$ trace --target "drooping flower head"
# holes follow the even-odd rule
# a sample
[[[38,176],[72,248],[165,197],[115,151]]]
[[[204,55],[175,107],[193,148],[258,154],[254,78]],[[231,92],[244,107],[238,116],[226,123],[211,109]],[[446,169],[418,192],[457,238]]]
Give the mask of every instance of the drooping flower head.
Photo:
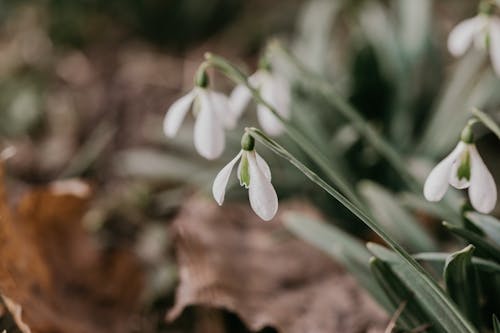
[[[475,48],[488,50],[490,55],[491,61],[495,72],[500,76],[500,19],[492,13],[495,6],[491,1],[482,1],[480,5],[479,14],[476,16],[465,20],[459,23],[451,32],[448,39],[448,48],[451,54],[457,57],[463,55],[469,48],[472,44]]]
[[[263,57],[259,65],[259,69],[247,79],[249,83],[253,88],[259,91],[263,100],[269,103],[277,112],[281,116],[287,120],[290,116],[290,92],[288,82],[273,70],[270,62],[267,57]],[[259,123],[265,132],[270,135],[276,136],[282,133],[284,129],[280,120],[264,105],[258,103],[257,108],[257,115]],[[229,98],[231,106],[237,115],[241,115],[246,108],[252,96],[250,91],[245,85],[241,84],[236,86]]]
[[[226,187],[232,171],[236,163],[240,161],[237,171],[237,176],[241,185],[248,189],[250,205],[256,214],[263,220],[268,221],[274,217],[278,208],[278,200],[277,195],[271,183],[271,172],[269,166],[265,161],[255,150],[255,141],[253,137],[246,132],[242,138],[242,149],[217,175],[214,181],[212,189],[213,195],[218,204],[222,205],[224,201]]]
[[[163,123],[164,134],[169,137],[174,137],[177,133],[184,119],[191,107],[196,118],[194,129],[194,144],[197,151],[200,155],[208,159],[215,159],[221,155],[225,146],[225,137],[224,128],[230,129],[235,127],[237,118],[231,109],[228,98],[223,94],[208,88],[209,82],[208,76],[204,68],[202,66],[195,77],[195,86],[192,90],[172,104],[168,110]]]
[[[469,197],[473,208],[479,212],[487,214],[493,210],[496,204],[497,198],[497,192],[496,185],[492,176],[484,163],[477,150],[473,137],[471,126],[467,124],[462,133],[461,140],[450,154],[437,165],[430,173],[424,185],[424,196],[429,201],[440,201],[446,193],[449,184],[458,189],[464,189],[468,188]]]

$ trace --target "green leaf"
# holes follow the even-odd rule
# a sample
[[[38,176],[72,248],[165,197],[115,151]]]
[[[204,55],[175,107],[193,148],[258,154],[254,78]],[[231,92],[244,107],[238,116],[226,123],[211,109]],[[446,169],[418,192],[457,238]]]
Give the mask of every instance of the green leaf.
[[[367,247],[374,255],[390,265],[392,270],[406,286],[410,290],[414,293],[416,301],[418,302],[432,323],[434,328],[442,332],[452,333],[456,330],[470,330],[477,332],[470,324],[467,327],[457,323],[456,325],[447,316],[445,307],[455,307],[455,305],[448,305],[444,306],[441,302],[436,299],[436,294],[442,292],[442,290],[437,291],[429,288],[425,282],[420,277],[416,275],[412,268],[396,253],[383,246],[373,243],[368,243]],[[456,327],[451,329],[452,325]]]
[[[384,293],[370,274],[369,260],[372,256],[361,242],[335,226],[302,214],[293,212],[287,212],[283,218],[285,227],[294,234],[342,263],[346,268],[373,297],[380,304],[390,310],[388,301]]]
[[[443,205],[437,205],[433,202],[428,201],[419,193],[418,195],[408,192],[403,192],[400,196],[400,201],[402,205],[413,211],[422,211],[430,215],[443,220],[449,220],[453,221],[458,219],[458,210],[453,210]],[[449,191],[448,195],[453,193]]]
[[[236,67],[223,58],[210,53],[204,54],[207,62],[219,70],[236,83],[244,85],[249,89],[255,101],[264,106],[283,124],[288,135],[318,166],[325,174],[340,190],[347,197],[353,202],[360,206],[364,205],[359,199],[357,194],[352,189],[352,187],[344,176],[332,166],[329,160],[322,152],[314,142],[313,142],[279,113],[276,110],[269,102],[263,99],[259,91],[254,88],[248,81],[246,75]]]
[[[470,220],[473,224],[482,230],[486,235],[489,238],[499,246],[500,246],[500,220],[499,220],[492,216],[479,214],[480,213],[470,212],[466,214],[466,218]]]
[[[398,319],[398,323],[404,328],[409,330],[416,327],[427,324],[431,321],[429,319],[419,304],[415,301],[415,297],[413,293],[392,270],[389,264],[378,258],[372,257],[370,260],[370,267],[373,275],[382,288],[385,292],[391,304],[392,312],[396,311],[405,302],[405,306]]]
[[[476,87],[478,78],[485,60],[485,52],[476,51],[472,51],[463,56],[458,62],[456,67],[448,81],[435,108],[434,112],[431,113],[432,117],[425,128],[424,134],[422,135],[418,150],[427,153],[427,155],[438,157],[446,153],[458,140],[458,135],[470,116],[467,108],[475,104],[470,102],[473,89],[480,90]],[[473,102],[483,104],[487,100],[489,96],[478,98]],[[497,89],[496,85],[489,82],[492,90]]]
[[[493,315],[493,325],[494,333],[500,333],[500,322],[497,316],[495,315]]]
[[[446,261],[443,275],[448,293],[451,297],[474,324],[478,327],[480,327],[479,299],[477,287],[476,273],[473,265],[472,264],[472,254],[475,249],[473,245],[470,245],[462,250],[454,253],[449,256]]]
[[[472,263],[478,271],[481,271],[487,273],[500,274],[500,265],[492,261],[481,258],[476,257],[472,257]],[[418,260],[422,261],[426,261],[433,262],[440,264],[443,269],[447,259],[451,254],[450,253],[436,252],[427,252],[423,253],[419,253],[414,255],[413,257]]]
[[[472,244],[477,248],[478,256],[494,259],[496,261],[500,262],[500,249],[492,244],[488,242],[483,238],[477,234],[468,230],[455,225],[453,225],[447,222],[443,222],[443,226],[444,226],[448,229],[454,234],[464,239]]]
[[[362,181],[359,187],[361,195],[366,199],[373,215],[386,229],[391,236],[395,238],[403,244],[407,246],[413,251],[431,251],[438,248],[433,240],[422,228],[417,220],[405,209],[399,204],[396,197],[391,193],[379,185],[370,181]]]
[[[458,333],[473,332],[478,332],[437,284],[437,283],[411,256],[401,245],[390,237],[384,229],[369,215],[364,211],[363,206],[356,205],[339,192],[301,162],[275,141],[256,128],[246,128],[246,132],[250,134],[262,144],[292,164],[307,177],[343,205],[360,220],[378,235],[396,252],[394,256],[399,263],[399,270],[407,272],[405,279],[411,282],[411,288],[415,293],[417,298],[422,305],[429,309],[429,316],[432,320],[434,325],[443,329],[448,332]]]

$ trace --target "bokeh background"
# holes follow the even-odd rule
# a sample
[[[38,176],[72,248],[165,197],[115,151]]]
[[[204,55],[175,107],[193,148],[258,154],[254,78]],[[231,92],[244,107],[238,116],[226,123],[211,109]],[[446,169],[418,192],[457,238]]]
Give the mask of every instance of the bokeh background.
[[[187,121],[177,138],[167,141],[162,132],[161,123],[168,106],[192,86],[192,78],[206,51],[222,55],[248,72],[253,72],[268,41],[274,37],[288,48],[313,72],[330,81],[407,160],[410,168],[423,179],[435,160],[444,156],[456,142],[471,106],[481,107],[498,120],[499,82],[482,54],[471,52],[462,60],[453,59],[446,50],[446,36],[457,22],[476,13],[476,1],[408,1],[236,0],[73,0],[47,0],[25,1],[0,1],[0,137],[5,156],[16,152],[4,161],[9,202],[12,206],[23,193],[57,180],[80,178],[91,184],[94,197],[78,222],[102,250],[134,256],[140,264],[141,282],[130,325],[125,330],[137,332],[248,332],[250,324],[232,311],[190,307],[174,320],[166,322],[165,314],[174,304],[179,275],[175,237],[171,224],[182,209],[187,216],[191,205],[200,216],[213,210],[196,201],[209,197],[211,182],[218,171],[238,150],[239,139],[243,125],[256,124],[251,105],[239,130],[229,133],[229,144],[222,159],[209,162],[196,155],[192,143],[192,119]],[[354,186],[370,187],[366,180],[383,185],[390,193],[404,191],[404,184],[399,176],[328,103],[293,81],[293,121],[315,142],[322,146]],[[301,174],[268,152],[262,151],[273,168],[273,181],[283,204],[288,201],[331,219],[344,230],[365,240],[378,240],[346,211],[305,180]],[[493,135],[480,128],[478,145],[491,171],[500,179],[498,142]],[[446,248],[451,241],[433,217],[422,212],[418,217],[420,223]],[[228,201],[245,203],[246,194],[234,181],[229,190]],[[211,73],[216,88],[229,93],[232,83],[218,73]],[[5,315],[0,323],[10,332],[18,330],[13,318]],[[409,195],[401,199],[407,206],[419,209],[419,199]],[[284,136],[280,141],[307,161],[306,157]],[[365,326],[349,331],[364,332],[370,330]],[[231,252],[218,259],[231,261]],[[261,330],[272,333],[276,327]],[[53,255],[66,251],[60,247]]]

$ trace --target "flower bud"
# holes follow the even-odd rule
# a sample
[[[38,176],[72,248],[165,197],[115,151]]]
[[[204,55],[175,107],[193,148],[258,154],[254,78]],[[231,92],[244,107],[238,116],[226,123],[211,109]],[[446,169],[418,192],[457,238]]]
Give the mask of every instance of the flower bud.
[[[246,133],[244,133],[241,140],[241,148],[246,151],[252,151],[254,148],[255,144],[255,140],[250,134]]]
[[[199,87],[204,88],[206,88],[207,87],[209,83],[209,79],[205,69],[204,66],[200,66],[200,67],[196,73],[194,80],[194,84]]]

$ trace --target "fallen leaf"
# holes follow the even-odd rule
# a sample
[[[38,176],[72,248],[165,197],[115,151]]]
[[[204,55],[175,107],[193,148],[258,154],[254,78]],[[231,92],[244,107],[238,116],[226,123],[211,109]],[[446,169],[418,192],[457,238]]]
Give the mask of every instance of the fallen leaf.
[[[14,209],[9,208],[3,182],[3,169],[0,168],[0,291],[7,307],[12,314],[20,330],[24,333],[89,333],[128,332],[133,331],[141,293],[143,276],[140,263],[130,251],[120,250],[106,251],[100,247],[98,242],[85,231],[81,223],[82,217],[86,211],[92,194],[89,185],[79,180],[60,181],[41,187],[29,190],[23,195]]]
[[[190,305],[198,305],[226,309],[239,315],[251,330],[258,331],[266,327],[273,327],[280,332],[293,333],[313,332],[318,333],[332,333],[383,332],[388,320],[384,313],[339,265],[314,248],[288,234],[282,226],[279,216],[271,222],[263,222],[250,211],[247,205],[225,205],[222,209],[211,201],[195,198],[186,203],[173,224],[180,282],[176,294],[176,304],[167,315],[167,320],[173,320],[181,314],[184,308]],[[290,206],[282,203],[280,211],[286,211]],[[300,210],[313,211],[309,206]]]

